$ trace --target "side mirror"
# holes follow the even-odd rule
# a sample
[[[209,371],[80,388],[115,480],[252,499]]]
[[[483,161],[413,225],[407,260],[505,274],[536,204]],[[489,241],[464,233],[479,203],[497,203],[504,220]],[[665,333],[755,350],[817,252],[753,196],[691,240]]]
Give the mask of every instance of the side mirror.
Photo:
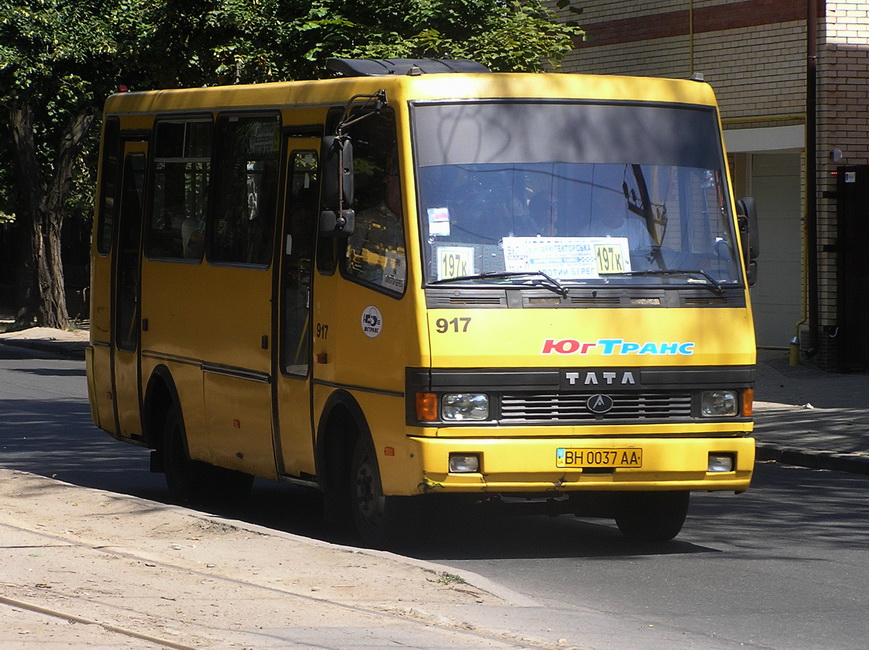
[[[749,197],[745,197],[738,200],[736,204],[737,210],[737,219],[740,233],[747,276],[749,286],[754,286],[757,281],[757,259],[760,253],[758,221],[756,203],[754,199]]]
[[[347,237],[352,234],[355,224],[355,215],[351,207],[354,196],[353,148],[351,139],[347,135],[325,136],[321,144],[321,152],[323,187],[322,200],[323,210],[320,217],[319,231],[322,237]]]
[[[319,232],[321,236],[329,238],[348,237],[353,233],[355,226],[355,211],[349,210],[325,210],[320,213]]]
[[[353,201],[354,195],[353,156],[353,146],[349,136],[343,135],[323,137],[321,145],[321,155],[323,175],[323,206],[328,209],[336,209],[341,210],[349,208]]]

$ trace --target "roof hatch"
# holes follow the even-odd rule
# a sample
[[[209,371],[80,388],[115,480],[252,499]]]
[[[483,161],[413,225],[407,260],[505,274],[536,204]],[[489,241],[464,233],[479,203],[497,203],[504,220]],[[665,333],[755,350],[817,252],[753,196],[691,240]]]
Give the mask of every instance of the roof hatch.
[[[327,68],[343,77],[402,75],[413,75],[448,73],[487,73],[491,71],[482,64],[469,60],[415,59],[329,59],[326,63]]]

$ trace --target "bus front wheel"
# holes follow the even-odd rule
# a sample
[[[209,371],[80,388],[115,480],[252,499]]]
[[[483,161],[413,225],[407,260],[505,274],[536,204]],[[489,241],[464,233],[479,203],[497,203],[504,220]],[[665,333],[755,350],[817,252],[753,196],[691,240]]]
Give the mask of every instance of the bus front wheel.
[[[409,515],[409,509],[404,506],[409,498],[385,496],[382,489],[376,456],[373,446],[366,436],[358,436],[352,456],[350,476],[350,506],[355,527],[360,538],[366,545],[381,546],[398,540],[404,537],[404,532],[413,527]]]
[[[680,531],[684,523],[688,510],[690,493],[686,491],[674,492],[646,492],[621,494],[615,516],[616,523],[623,536],[633,541],[646,542],[661,542],[673,539]]]

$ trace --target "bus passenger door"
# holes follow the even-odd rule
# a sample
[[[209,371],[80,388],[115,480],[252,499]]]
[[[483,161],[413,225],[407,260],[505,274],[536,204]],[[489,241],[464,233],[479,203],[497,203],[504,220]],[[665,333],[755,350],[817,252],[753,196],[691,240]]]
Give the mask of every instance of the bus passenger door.
[[[119,436],[138,438],[142,435],[140,412],[139,343],[140,250],[144,196],[147,142],[129,142],[125,144],[121,188],[121,199],[118,225],[113,294],[113,309],[112,364],[113,390]]]
[[[312,274],[318,217],[319,187],[318,158],[319,140],[291,138],[288,143],[287,186],[285,196],[282,253],[278,270],[279,309],[277,315],[278,340],[277,367],[275,372],[277,421],[275,446],[279,469],[283,475],[310,480],[315,474],[311,404],[311,335]]]

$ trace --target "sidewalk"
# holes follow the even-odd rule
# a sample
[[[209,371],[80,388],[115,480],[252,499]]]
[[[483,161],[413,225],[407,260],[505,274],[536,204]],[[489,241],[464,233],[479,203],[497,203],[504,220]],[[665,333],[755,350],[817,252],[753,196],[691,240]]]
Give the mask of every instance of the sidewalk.
[[[40,351],[55,356],[83,360],[85,356],[84,351],[89,339],[89,331],[85,329],[64,330],[38,327],[9,332],[0,332],[0,344],[14,345]]]
[[[793,465],[869,475],[869,374],[830,374],[806,365],[789,366],[786,352],[761,351],[758,356],[754,410],[758,460],[771,460]]]
[[[519,647],[574,648],[548,633],[545,621],[522,624],[509,615],[517,608],[536,607],[538,603],[474,574],[381,551],[361,550],[132,496],[85,488],[16,470],[0,469],[0,543],[5,551],[0,588],[0,648],[172,648],[190,650],[201,648],[317,648],[328,650],[351,648],[482,648],[506,650]],[[475,611],[480,628],[465,624],[467,610]]]

